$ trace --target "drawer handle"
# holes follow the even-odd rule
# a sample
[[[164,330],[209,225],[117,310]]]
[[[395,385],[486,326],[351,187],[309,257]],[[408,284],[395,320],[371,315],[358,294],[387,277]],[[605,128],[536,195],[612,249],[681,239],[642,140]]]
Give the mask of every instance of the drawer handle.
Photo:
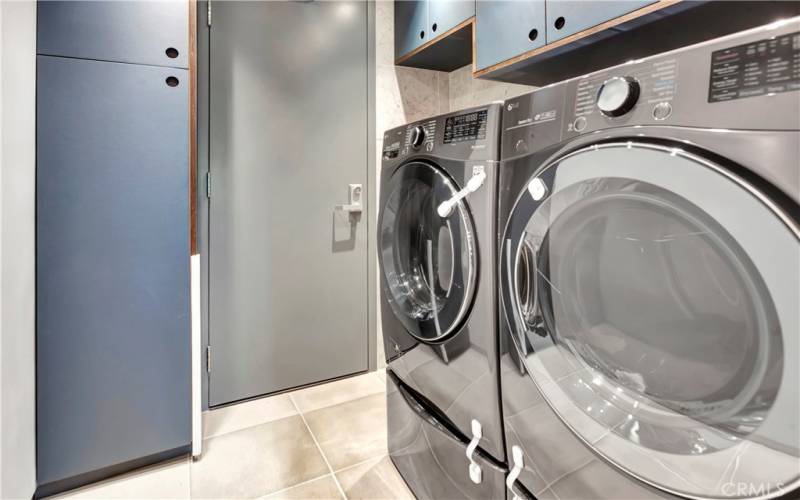
[[[179,82],[178,78],[177,78],[173,76],[170,76],[166,78],[166,84],[170,87],[174,87],[178,86]]]
[[[538,31],[537,29],[533,29],[529,32],[528,37],[530,41],[534,41],[538,36]]]
[[[466,450],[466,455],[469,461],[469,476],[472,482],[479,485],[482,481],[482,470],[479,463],[474,460],[473,455],[482,437],[482,427],[479,421],[474,418],[471,422],[472,438]]]
[[[516,445],[512,447],[512,464],[513,466],[506,479],[506,486],[511,495],[512,500],[521,500],[514,488],[514,484],[524,467],[523,451],[520,447]]]
[[[168,47],[165,51],[167,57],[173,59],[178,57],[179,53],[179,51],[173,47]]]
[[[559,30],[563,28],[565,24],[565,18],[562,16],[556,19],[554,23],[555,28]]]

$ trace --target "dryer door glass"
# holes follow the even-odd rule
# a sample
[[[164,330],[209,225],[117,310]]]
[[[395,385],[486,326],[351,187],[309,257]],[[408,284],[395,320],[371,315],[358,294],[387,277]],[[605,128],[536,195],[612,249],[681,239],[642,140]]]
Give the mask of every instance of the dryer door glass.
[[[800,249],[796,225],[760,194],[717,165],[680,150],[645,144],[606,144],[575,152],[543,170],[517,202],[502,245],[503,301],[510,326],[529,371],[546,400],[569,428],[608,460],[642,480],[670,492],[699,498],[752,497],[754,489],[773,497],[798,483],[800,470],[798,361],[800,357],[798,306],[800,302]]]
[[[382,211],[379,223],[380,261],[383,278],[382,285],[393,311],[410,333],[419,340],[430,342],[443,340],[457,328],[471,304],[475,283],[476,261],[473,226],[465,205],[462,201],[444,218],[437,213],[437,207],[457,192],[455,185],[440,169],[427,163],[414,162],[399,167],[393,174],[390,183],[392,187]]]

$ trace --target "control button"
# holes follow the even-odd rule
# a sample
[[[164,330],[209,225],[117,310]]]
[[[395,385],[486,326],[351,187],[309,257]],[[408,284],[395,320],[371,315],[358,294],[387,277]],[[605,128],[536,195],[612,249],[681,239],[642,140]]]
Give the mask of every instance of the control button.
[[[527,151],[527,146],[526,142],[522,139],[519,139],[515,144],[514,148],[516,153],[522,153]]]
[[[659,102],[654,106],[652,111],[652,115],[655,120],[664,120],[670,116],[672,112],[672,106],[667,102]]]
[[[586,128],[587,124],[587,120],[585,117],[581,116],[581,117],[576,118],[573,123],[573,129],[578,132],[582,132]]]
[[[622,116],[633,108],[639,98],[640,90],[640,85],[636,80],[630,77],[614,77],[603,83],[598,92],[597,105],[601,112],[607,116],[614,117]]]
[[[425,129],[421,126],[417,126],[412,129],[411,134],[410,142],[412,147],[417,148],[421,146],[424,141],[425,137]]]
[[[426,145],[426,151],[430,152],[432,151],[434,146],[433,142],[428,142]]]

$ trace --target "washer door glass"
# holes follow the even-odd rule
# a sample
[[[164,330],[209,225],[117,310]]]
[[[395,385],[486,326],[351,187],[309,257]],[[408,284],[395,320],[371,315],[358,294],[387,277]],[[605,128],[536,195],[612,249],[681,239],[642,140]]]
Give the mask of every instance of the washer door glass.
[[[382,211],[379,223],[380,259],[385,294],[395,314],[411,334],[419,340],[429,342],[442,341],[457,328],[471,304],[475,283],[475,267],[474,230],[465,205],[462,201],[444,218],[437,213],[437,207],[443,202],[450,199],[457,191],[451,180],[439,169],[427,163],[415,162],[401,166],[393,173],[390,183],[392,187]]]
[[[692,498],[744,498],[777,496],[797,487],[800,473],[798,362],[800,358],[798,307],[800,303],[800,249],[796,225],[757,192],[715,164],[680,150],[644,144],[603,144],[575,152],[541,170],[518,201],[506,231],[502,250],[503,306],[518,349],[524,357],[529,372],[555,413],[588,445],[618,467],[656,487]]]

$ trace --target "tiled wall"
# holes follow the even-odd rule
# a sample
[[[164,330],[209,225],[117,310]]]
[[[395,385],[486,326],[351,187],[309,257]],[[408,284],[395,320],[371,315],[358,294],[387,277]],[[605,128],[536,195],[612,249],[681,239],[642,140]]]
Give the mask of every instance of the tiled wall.
[[[535,87],[472,78],[471,64],[449,73],[449,107],[451,111],[490,103],[494,101],[502,101],[532,91]]]
[[[394,4],[392,0],[377,0],[375,25],[376,31],[376,132],[377,149],[376,168],[380,169],[383,132],[403,124],[438,114],[506,99],[530,91],[532,87],[472,79],[470,65],[449,73],[394,66]],[[385,365],[380,324],[380,310],[378,310],[378,367]],[[379,169],[374,190],[379,196],[380,174]]]

